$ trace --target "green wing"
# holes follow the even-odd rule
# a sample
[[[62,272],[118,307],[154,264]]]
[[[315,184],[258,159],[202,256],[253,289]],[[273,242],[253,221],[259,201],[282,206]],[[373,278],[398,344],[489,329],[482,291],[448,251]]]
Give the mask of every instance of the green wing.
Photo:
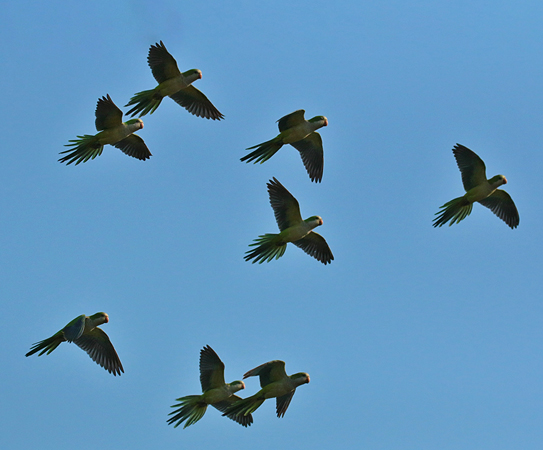
[[[513,229],[519,225],[520,220],[518,211],[512,199],[508,193],[498,188],[493,194],[478,202],[491,210],[496,215],[501,219],[510,227]]]
[[[224,117],[204,94],[193,86],[191,85],[169,96],[173,99],[173,100],[192,114],[201,117],[214,120],[220,120]]]
[[[144,160],[148,159],[152,155],[142,138],[134,134],[129,135],[129,136],[114,144],[113,145],[124,153],[140,160]]]
[[[272,206],[279,229],[282,231],[292,226],[300,224],[303,220],[300,213],[299,203],[285,187],[275,178],[274,178],[267,183],[270,202],[271,206]]]
[[[103,97],[98,100],[96,109],[95,114],[96,118],[95,123],[97,131],[101,131],[109,128],[113,128],[122,124],[122,112],[113,102],[108,93],[107,96]]]
[[[290,403],[295,392],[295,389],[290,392],[280,397],[276,397],[276,409],[277,417],[283,417],[287,410]]]
[[[312,181],[319,182],[322,180],[324,161],[322,138],[319,133],[313,132],[303,139],[290,144],[299,151],[305,167]]]
[[[77,317],[67,324],[62,330],[64,337],[68,342],[72,342],[81,337],[83,333],[85,328],[85,324],[87,316],[83,314]]]
[[[173,57],[167,50],[162,41],[153,45],[151,45],[148,56],[148,63],[152,71],[153,76],[159,84],[169,79],[181,75],[179,70],[176,61]]]
[[[243,377],[244,379],[251,376],[259,376],[260,380],[260,384],[262,388],[274,382],[282,380],[288,377],[285,370],[285,362],[280,360],[274,360],[263,364],[245,373]]]
[[[319,234],[312,231],[303,238],[297,241],[293,242],[293,244],[300,248],[305,252],[319,261],[326,265],[331,262],[334,258],[330,248],[324,238]]]
[[[86,352],[91,358],[94,361],[113,375],[120,375],[124,370],[117,354],[106,333],[97,326],[90,331],[85,333],[78,338],[74,340],[74,343]]]
[[[486,168],[484,163],[480,157],[468,148],[457,143],[453,149],[453,153],[456,159],[459,168],[461,172],[464,189],[467,191],[487,181],[486,174]]]
[[[200,352],[200,360],[199,364],[200,374],[200,380],[203,392],[213,388],[225,386],[224,371],[225,366],[216,353],[208,344]]]
[[[304,115],[306,110],[298,110],[283,117],[277,121],[280,132],[282,132],[286,130],[302,123],[305,121]]]

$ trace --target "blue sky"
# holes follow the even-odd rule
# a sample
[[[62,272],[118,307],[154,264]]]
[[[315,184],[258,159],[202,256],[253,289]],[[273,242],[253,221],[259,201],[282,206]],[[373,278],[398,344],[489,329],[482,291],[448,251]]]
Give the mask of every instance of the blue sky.
[[[0,31],[0,81],[3,88],[0,208],[2,212],[0,291],[6,316],[1,330],[2,448],[81,449],[216,448],[228,449],[327,448],[404,449],[539,449],[543,444],[543,375],[541,191],[543,98],[541,53],[543,8],[540,2],[449,1],[277,2],[13,2],[3,6]],[[204,77],[195,83],[226,117],[220,122],[196,118],[167,98],[153,115],[145,116],[141,135],[154,156],[139,162],[108,145],[101,157],[74,167],[56,161],[68,140],[94,132],[95,101],[108,93],[121,110],[133,94],[156,85],[146,61],[149,45],[162,40],[182,70],[200,68]],[[226,365],[226,381],[240,379],[247,370],[272,359],[284,359],[288,373],[309,372],[312,381],[298,389],[284,418],[276,418],[274,401],[266,401],[254,415],[254,425],[245,429],[210,408],[201,421],[184,430],[165,423],[175,398],[200,392],[198,358],[203,345],[211,345]],[[277,230],[265,183],[274,176],[299,200],[302,216],[321,215],[325,223],[319,230],[330,246],[336,259],[326,267],[291,245],[280,260],[260,265],[245,263],[243,256],[254,237]],[[458,142],[474,150],[486,163],[487,175],[504,174],[522,220],[514,231],[479,204],[462,224],[435,229],[430,224],[440,205],[464,192],[451,148]],[[239,162],[246,148],[277,135],[277,119],[300,108],[309,116],[326,115],[330,125],[322,130],[326,164],[322,184],[311,183],[296,151],[286,146],[262,166]],[[63,344],[49,356],[24,358],[32,343],[48,337],[78,315],[106,311],[111,321],[102,327],[114,343],[126,371],[120,378],[111,376],[74,345]],[[258,391],[258,379],[248,378],[242,397]]]

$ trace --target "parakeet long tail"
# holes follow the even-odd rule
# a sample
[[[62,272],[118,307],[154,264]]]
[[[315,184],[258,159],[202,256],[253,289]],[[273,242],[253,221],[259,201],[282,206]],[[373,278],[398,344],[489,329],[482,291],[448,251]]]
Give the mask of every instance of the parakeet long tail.
[[[249,162],[254,161],[254,163],[262,163],[266,161],[274,155],[283,145],[282,139],[278,137],[276,138],[249,148],[246,150],[257,149],[242,158],[241,157],[241,161]]]
[[[251,247],[256,246],[256,248],[247,251],[244,257],[246,261],[253,259],[252,264],[257,262],[260,264],[264,262],[270,262],[273,258],[278,259],[285,253],[287,244],[279,241],[278,238],[279,234],[266,234],[258,237],[253,243],[249,245]]]
[[[255,395],[247,398],[239,400],[227,409],[223,414],[223,416],[230,416],[228,417],[237,416],[248,416],[259,408],[265,399],[261,398],[255,398]]]
[[[168,424],[174,424],[175,428],[185,421],[184,428],[185,428],[199,421],[204,415],[208,405],[202,401],[202,395],[191,395],[177,399],[179,403],[171,406],[174,408],[179,408],[168,414],[174,416],[167,420]]]
[[[28,356],[27,357],[41,350],[38,356],[40,356],[45,353],[49,354],[59,346],[65,340],[60,332],[51,337],[33,344],[30,351],[24,356]]]
[[[85,162],[102,154],[104,146],[100,144],[98,138],[93,135],[83,135],[74,140],[69,140],[70,144],[64,145],[71,148],[59,154],[68,154],[57,161],[62,163],[66,162],[68,165],[74,162],[77,166],[80,162]]]
[[[435,214],[439,216],[434,219],[433,227],[445,225],[450,220],[449,226],[455,223],[458,223],[467,217],[471,213],[473,204],[463,197],[458,197],[448,202],[440,207],[440,211]]]
[[[125,106],[127,107],[135,104],[127,113],[127,115],[135,116],[135,115],[139,114],[139,118],[149,113],[152,114],[158,107],[160,105],[163,98],[159,93],[154,89],[150,90],[146,90],[135,94]]]

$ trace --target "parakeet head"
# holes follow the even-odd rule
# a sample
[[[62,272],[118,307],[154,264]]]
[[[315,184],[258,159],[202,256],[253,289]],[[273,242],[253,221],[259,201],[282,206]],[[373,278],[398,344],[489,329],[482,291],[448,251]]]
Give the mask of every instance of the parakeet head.
[[[190,84],[195,81],[202,78],[202,72],[198,69],[192,69],[187,71],[182,74],[187,84]]]
[[[507,183],[507,180],[505,176],[501,175],[496,175],[489,180],[489,184],[490,184],[493,186],[497,187]]]
[[[299,386],[310,382],[310,378],[308,374],[306,373],[300,372],[302,373],[297,373],[291,376],[290,378],[295,382],[296,386]]]
[[[90,319],[94,321],[97,325],[110,322],[109,321],[109,318],[107,314],[103,312],[98,312],[91,316],[90,315]]]
[[[328,125],[328,121],[326,117],[324,116],[318,116],[311,118],[308,122],[312,123],[319,124],[319,127],[327,126]]]
[[[133,126],[129,128],[136,130],[142,129],[144,126],[143,122],[142,120],[138,118],[139,119],[132,119],[127,121],[126,124],[126,125],[131,126]]]
[[[245,385],[243,381],[235,381],[231,383],[230,382],[231,391],[232,393],[240,390],[245,389]]]
[[[323,219],[319,216],[312,216],[305,220],[305,222],[311,225],[313,225],[313,229],[314,228],[323,224]]]

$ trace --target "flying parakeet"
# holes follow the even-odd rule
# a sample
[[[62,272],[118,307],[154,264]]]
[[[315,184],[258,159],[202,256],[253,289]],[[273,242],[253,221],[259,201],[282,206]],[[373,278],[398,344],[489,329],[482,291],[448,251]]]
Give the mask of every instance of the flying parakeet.
[[[259,376],[262,389],[252,396],[238,401],[224,411],[224,415],[235,415],[243,417],[254,412],[267,399],[272,398],[276,398],[276,409],[277,417],[283,417],[289,405],[297,387],[310,381],[310,376],[306,373],[297,373],[288,377],[285,371],[285,361],[275,360],[261,365],[247,372],[243,377],[244,379],[251,376]]]
[[[285,252],[287,243],[291,242],[316,259],[326,265],[334,259],[331,250],[323,237],[311,230],[323,224],[322,218],[318,216],[312,216],[307,219],[302,220],[298,201],[291,194],[277,179],[274,178],[267,183],[270,202],[275,214],[276,220],[280,230],[280,234],[267,234],[259,236],[250,246],[257,247],[246,252],[244,259],[248,261],[254,258],[253,263],[257,262],[261,263],[280,258]]]
[[[227,408],[242,398],[233,394],[246,387],[242,381],[235,381],[226,385],[224,377],[224,370],[225,366],[213,349],[209,346],[205,346],[200,352],[200,378],[203,394],[186,396],[176,399],[179,403],[171,406],[174,408],[179,408],[169,413],[174,417],[168,418],[168,424],[174,424],[175,428],[185,421],[184,429],[185,428],[195,423],[202,418],[206,411],[208,405],[212,405],[220,411],[225,412]],[[253,421],[251,414],[240,416],[225,414],[231,419],[245,427],[250,426]]]
[[[298,110],[289,114],[278,120],[278,125],[280,134],[271,140],[249,148],[246,150],[257,149],[242,158],[241,161],[251,161],[263,163],[273,156],[283,145],[289,144],[299,151],[305,167],[312,181],[317,182],[321,182],[322,178],[324,161],[322,139],[320,135],[315,130],[328,125],[328,121],[326,117],[322,116],[317,116],[307,121],[304,117],[305,110]]]
[[[33,344],[32,348],[25,356],[29,356],[39,351],[39,356],[45,353],[49,354],[54,350],[63,342],[73,342],[87,353],[91,358],[94,361],[113,375],[121,375],[124,370],[117,354],[106,333],[97,326],[109,322],[108,315],[103,312],[99,312],[91,316],[81,315],[70,322],[62,329],[49,338]]]
[[[155,80],[160,84],[153,89],[140,92],[134,95],[126,106],[134,106],[126,113],[133,116],[137,114],[141,117],[156,110],[165,96],[171,97],[174,101],[194,115],[208,119],[219,120],[224,117],[215,107],[204,94],[191,84],[195,81],[202,78],[202,72],[197,69],[192,69],[182,73],[178,68],[176,61],[167,50],[162,41],[151,46],[148,55],[148,62]]]
[[[95,125],[99,133],[95,135],[86,135],[80,136],[75,140],[70,140],[66,146],[71,148],[59,154],[68,154],[58,160],[62,163],[66,162],[68,165],[74,162],[76,165],[94,158],[102,154],[104,145],[109,144],[119,149],[126,154],[140,160],[146,160],[152,155],[143,140],[138,136],[132,133],[143,128],[143,123],[141,119],[133,119],[123,123],[122,120],[122,111],[114,104],[109,95],[98,100],[95,113],[96,117]]]
[[[455,223],[459,223],[471,213],[474,202],[478,202],[489,209],[513,229],[519,225],[519,216],[516,206],[508,193],[497,188],[502,185],[508,183],[504,175],[497,175],[487,180],[485,164],[478,155],[463,145],[458,144],[452,149],[461,173],[463,183],[466,195],[454,199],[444,204],[440,209],[433,223],[434,227],[441,226],[450,221],[449,226]]]

